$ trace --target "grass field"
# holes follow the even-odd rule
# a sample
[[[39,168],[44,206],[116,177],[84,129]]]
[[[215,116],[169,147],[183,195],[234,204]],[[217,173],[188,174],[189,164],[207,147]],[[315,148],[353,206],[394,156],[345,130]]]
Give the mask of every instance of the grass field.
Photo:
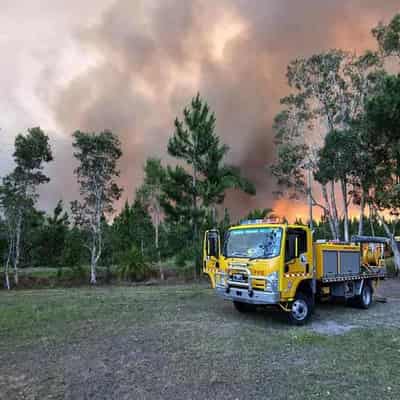
[[[389,300],[386,304],[376,303],[368,312],[339,305],[318,305],[312,323],[302,328],[288,326],[283,314],[273,311],[261,311],[254,314],[238,314],[229,303],[216,298],[211,290],[202,285],[60,289],[0,292],[0,399],[267,399],[398,399],[400,391],[400,286],[399,281],[387,281],[383,289]]]

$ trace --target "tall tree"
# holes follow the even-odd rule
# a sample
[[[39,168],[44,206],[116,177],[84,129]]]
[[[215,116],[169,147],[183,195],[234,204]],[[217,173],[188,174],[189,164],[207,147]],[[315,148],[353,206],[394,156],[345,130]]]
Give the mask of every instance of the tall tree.
[[[389,225],[382,216],[382,211],[386,210],[390,212],[392,216],[398,216],[400,212],[400,76],[386,76],[378,92],[368,100],[361,130],[366,144],[369,157],[372,161],[370,165],[371,182],[368,194],[368,201],[390,241],[395,258],[395,263],[398,270],[400,269],[400,252]]]
[[[223,202],[226,190],[230,188],[237,188],[251,194],[255,194],[255,188],[249,181],[241,176],[239,169],[225,164],[224,159],[229,149],[226,145],[220,143],[220,139],[215,132],[216,119],[208,105],[198,94],[183,111],[183,120],[175,119],[175,131],[168,144],[168,153],[172,156],[185,162],[190,169],[189,171],[180,166],[167,168],[163,203],[164,210],[169,217],[174,217],[176,222],[183,217],[190,221],[191,233],[191,238],[197,250],[197,245],[199,237],[199,229],[205,217],[207,210],[211,210],[215,214],[213,207]]]
[[[354,169],[354,155],[357,154],[358,148],[357,138],[349,132],[345,131],[331,131],[325,138],[324,145],[319,152],[318,169],[316,173],[316,179],[320,182],[339,181],[343,199],[345,203],[344,212],[344,238],[347,243],[350,239],[349,230],[349,222],[348,207],[350,202],[348,198],[348,186],[350,177]]]
[[[74,139],[73,146],[75,150],[74,157],[80,162],[75,172],[80,189],[80,194],[83,201],[72,201],[71,207],[77,223],[86,227],[90,234],[90,243],[86,245],[90,252],[90,262],[91,268],[90,283],[96,284],[96,270],[97,264],[102,253],[103,244],[102,225],[102,219],[105,214],[111,214],[114,210],[113,203],[120,197],[122,190],[117,184],[115,179],[119,176],[120,172],[117,166],[118,161],[122,155],[121,145],[119,140],[111,131],[105,131],[98,133],[89,133],[77,131],[73,134]]]
[[[326,135],[331,132],[348,132],[353,119],[362,113],[365,101],[373,81],[372,76],[381,66],[380,59],[376,53],[368,52],[360,57],[340,50],[332,50],[303,59],[297,59],[289,64],[287,76],[289,85],[296,92],[281,101],[287,107],[275,120],[276,139],[278,146],[278,161],[272,171],[277,177],[279,183],[304,192],[304,187],[309,198],[310,220],[312,220],[312,206],[317,205],[322,208],[329,221],[333,238],[337,239],[340,237],[338,208],[336,199],[335,182],[339,182],[342,193],[342,206],[345,221],[344,225],[345,239],[349,238],[348,220],[349,192],[348,185],[350,181],[348,172],[334,176],[318,171],[319,159]],[[323,204],[317,203],[311,189],[311,170],[315,178],[320,179]],[[340,157],[335,159],[340,163],[344,159]]]
[[[161,205],[162,188],[165,181],[165,170],[161,164],[161,160],[154,158],[148,158],[144,167],[144,182],[139,191],[142,197],[144,205],[146,204],[152,218],[155,229],[155,244],[157,255],[157,261],[159,265],[160,276],[161,280],[164,280],[164,272],[162,266],[161,259],[159,238],[160,234],[160,227],[162,214]]]
[[[51,161],[53,159],[48,137],[39,127],[28,129],[27,135],[19,134],[15,140],[15,149],[13,156],[16,165],[13,171],[3,178],[2,185],[0,188],[0,205],[7,222],[8,230],[8,253],[6,265],[7,270],[11,261],[13,262],[14,270],[14,279],[16,286],[18,283],[18,269],[20,260],[21,242],[23,231],[24,220],[27,214],[37,201],[38,195],[37,190],[38,186],[49,181],[49,179],[43,172],[44,164]],[[10,286],[7,274],[6,279],[6,284],[9,289]]]

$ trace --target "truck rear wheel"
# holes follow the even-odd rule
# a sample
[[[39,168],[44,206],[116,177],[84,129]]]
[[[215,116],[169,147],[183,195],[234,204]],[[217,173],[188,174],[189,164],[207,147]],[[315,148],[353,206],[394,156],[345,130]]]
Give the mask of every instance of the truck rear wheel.
[[[252,304],[242,302],[234,301],[233,303],[236,310],[242,313],[252,312],[256,310],[256,306]]]
[[[355,299],[356,301],[356,305],[361,308],[364,309],[368,309],[370,306],[372,302],[372,290],[371,286],[367,283],[365,282],[362,289],[361,294]]]
[[[296,296],[295,300],[292,302],[289,313],[288,312],[289,317],[289,321],[294,325],[304,325],[309,319],[311,315],[312,311],[312,299],[306,294],[300,292]]]

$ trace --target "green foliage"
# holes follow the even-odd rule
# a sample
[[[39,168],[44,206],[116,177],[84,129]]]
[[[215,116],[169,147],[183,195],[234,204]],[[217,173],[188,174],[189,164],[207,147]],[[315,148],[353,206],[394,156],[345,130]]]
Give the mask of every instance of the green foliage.
[[[36,222],[39,225],[31,228],[33,232],[31,236],[33,239],[33,253],[31,257],[32,261],[32,265],[36,265],[46,267],[59,267],[65,265],[66,247],[66,241],[69,230],[69,218],[67,213],[63,208],[63,204],[61,200],[57,204],[52,215],[46,216]]]
[[[15,140],[15,150],[13,156],[16,164],[23,174],[24,173],[30,175],[30,179],[36,183],[40,183],[43,181],[48,181],[48,178],[39,172],[43,169],[43,163],[52,161],[53,159],[48,136],[38,127],[34,128],[28,129],[28,132],[25,136],[21,134],[18,135]]]
[[[87,256],[88,250],[81,244],[86,242],[88,236],[87,232],[81,229],[77,226],[73,226],[72,228],[68,230],[65,239],[65,243],[63,255],[63,264],[69,266],[73,267],[77,267],[87,262]]]
[[[384,56],[388,56],[393,55],[400,56],[400,14],[396,14],[388,24],[386,25],[382,23],[378,24],[378,26],[373,29],[372,32],[378,43],[380,50]]]
[[[87,224],[94,223],[93,218],[98,218],[98,214],[110,213],[114,210],[112,202],[120,198],[122,190],[116,183],[115,178],[119,176],[119,171],[116,164],[122,155],[121,145],[118,138],[111,131],[105,131],[98,133],[88,133],[77,131],[73,135],[74,139],[73,146],[75,150],[74,157],[78,160],[79,164],[75,171],[80,189],[80,193],[83,198],[83,203],[73,202],[73,210],[77,219],[80,223]]]
[[[400,188],[399,184],[400,168],[400,76],[386,76],[380,89],[374,96],[371,96],[366,106],[366,112],[362,123],[363,135],[365,143],[367,143],[367,149],[370,160],[372,160],[370,167],[370,172],[373,177],[372,189],[370,192],[371,201],[380,208],[395,210],[400,207]]]
[[[120,214],[116,217],[112,226],[112,244],[115,262],[120,258],[119,254],[129,252],[133,246],[137,249],[139,249],[143,257],[152,261],[156,259],[156,255],[154,243],[154,227],[152,223],[151,218],[146,208],[139,197],[136,197],[132,206],[130,206],[128,202],[126,202]]]
[[[356,165],[354,159],[360,147],[357,136],[351,131],[341,131],[335,130],[330,132],[326,135],[323,147],[319,150],[319,157],[315,174],[316,180],[322,183],[326,183],[332,181],[346,180],[353,174],[354,176]]]
[[[123,280],[134,281],[140,281],[146,279],[150,274],[150,269],[140,249],[133,245],[130,249],[121,254],[119,261],[119,265],[117,269],[117,274],[119,278]]]

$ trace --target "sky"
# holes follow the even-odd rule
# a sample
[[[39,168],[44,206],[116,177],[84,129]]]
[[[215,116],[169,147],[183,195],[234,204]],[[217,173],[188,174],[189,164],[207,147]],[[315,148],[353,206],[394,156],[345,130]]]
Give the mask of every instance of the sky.
[[[16,134],[25,132],[28,127],[40,126],[50,137],[55,159],[47,169],[52,181],[41,189],[39,206],[49,211],[61,197],[67,203],[78,196],[78,189],[73,175],[72,134],[75,130],[94,131],[110,129],[120,137],[124,153],[121,163],[121,183],[125,190],[121,202],[132,197],[142,178],[142,167],[147,157],[161,157],[165,164],[174,162],[166,154],[167,141],[173,132],[173,122],[198,91],[208,102],[217,117],[217,133],[230,148],[227,162],[241,167],[243,174],[256,183],[257,195],[252,197],[235,192],[228,193],[226,204],[237,217],[254,208],[273,207],[278,214],[293,218],[306,215],[304,202],[277,201],[274,197],[275,184],[267,169],[274,159],[272,120],[280,108],[279,99],[289,93],[285,75],[287,65],[291,60],[333,48],[341,48],[359,53],[376,45],[369,31],[380,21],[388,21],[400,8],[400,0],[213,0],[68,0],[0,0],[0,50],[1,54],[0,95],[0,177],[12,169],[12,145]]]

